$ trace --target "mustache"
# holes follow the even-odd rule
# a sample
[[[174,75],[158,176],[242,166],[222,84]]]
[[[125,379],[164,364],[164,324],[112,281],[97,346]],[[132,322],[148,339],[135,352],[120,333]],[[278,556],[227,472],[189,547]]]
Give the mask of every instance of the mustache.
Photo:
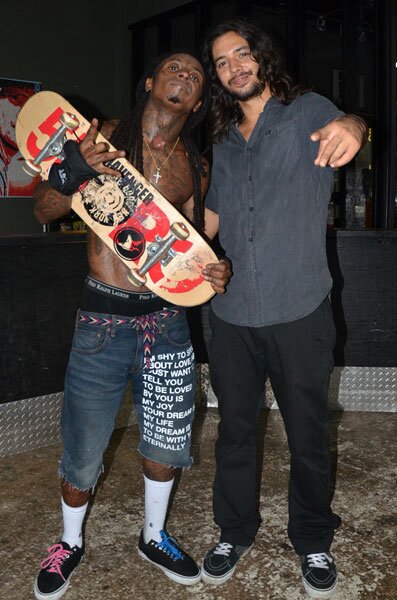
[[[234,83],[235,80],[241,77],[247,76],[251,76],[253,75],[253,71],[251,70],[247,71],[242,71],[232,77],[229,81],[229,85],[233,83]]]

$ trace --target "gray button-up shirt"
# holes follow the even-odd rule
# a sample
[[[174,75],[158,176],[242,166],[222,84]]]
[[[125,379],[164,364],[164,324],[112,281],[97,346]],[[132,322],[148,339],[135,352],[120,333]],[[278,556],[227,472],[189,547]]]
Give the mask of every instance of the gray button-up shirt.
[[[248,141],[242,135],[234,125],[223,142],[214,146],[213,164],[210,188],[206,200],[206,207],[219,214],[219,240],[233,266],[233,276],[224,295],[216,295],[211,305],[219,317],[231,323],[248,326],[262,326],[295,320],[310,314],[329,293],[332,283],[328,268],[325,245],[327,209],[333,186],[333,172],[330,167],[322,168],[314,165],[319,145],[310,140],[310,134],[331,120],[343,114],[327,99],[314,93],[306,93],[285,106],[273,97],[268,100]]]

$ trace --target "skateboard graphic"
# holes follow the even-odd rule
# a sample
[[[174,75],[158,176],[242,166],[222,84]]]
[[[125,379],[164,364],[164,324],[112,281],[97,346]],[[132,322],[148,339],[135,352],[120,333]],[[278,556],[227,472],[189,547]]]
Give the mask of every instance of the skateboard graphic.
[[[216,255],[194,228],[125,158],[118,158],[107,165],[123,174],[119,179],[108,175],[98,175],[72,196],[72,208],[86,224],[118,257],[128,267],[127,278],[135,286],[145,286],[167,301],[184,306],[195,306],[205,302],[215,294],[209,282],[205,281],[201,273],[206,264],[218,262]],[[32,176],[39,174],[46,181],[52,163],[63,159],[63,145],[69,139],[81,142],[91,124],[81,115],[61,96],[53,92],[43,91],[32,96],[23,106],[19,113],[16,124],[16,136],[18,147],[25,160],[25,170]],[[116,149],[99,133],[96,142],[107,142],[110,151]]]

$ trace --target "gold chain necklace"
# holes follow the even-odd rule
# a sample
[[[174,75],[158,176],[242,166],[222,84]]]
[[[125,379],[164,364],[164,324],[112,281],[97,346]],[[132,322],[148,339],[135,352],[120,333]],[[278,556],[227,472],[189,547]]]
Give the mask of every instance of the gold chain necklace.
[[[161,169],[162,169],[173,153],[179,141],[180,138],[179,135],[175,143],[170,152],[163,162],[159,165],[157,163],[153,155],[150,147],[145,137],[143,137],[145,143],[149,152],[150,156],[154,163],[156,168],[156,172],[154,176],[156,184],[158,183],[159,178],[163,178],[160,174]]]

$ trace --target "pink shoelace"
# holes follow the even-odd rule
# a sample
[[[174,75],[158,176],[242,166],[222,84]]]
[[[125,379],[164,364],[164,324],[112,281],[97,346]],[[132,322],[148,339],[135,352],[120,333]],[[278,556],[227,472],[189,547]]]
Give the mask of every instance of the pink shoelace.
[[[68,558],[72,551],[67,550],[60,544],[56,544],[46,549],[50,553],[48,557],[41,562],[41,568],[46,570],[51,573],[58,573],[62,578],[65,582],[65,579],[60,569],[65,559]]]

